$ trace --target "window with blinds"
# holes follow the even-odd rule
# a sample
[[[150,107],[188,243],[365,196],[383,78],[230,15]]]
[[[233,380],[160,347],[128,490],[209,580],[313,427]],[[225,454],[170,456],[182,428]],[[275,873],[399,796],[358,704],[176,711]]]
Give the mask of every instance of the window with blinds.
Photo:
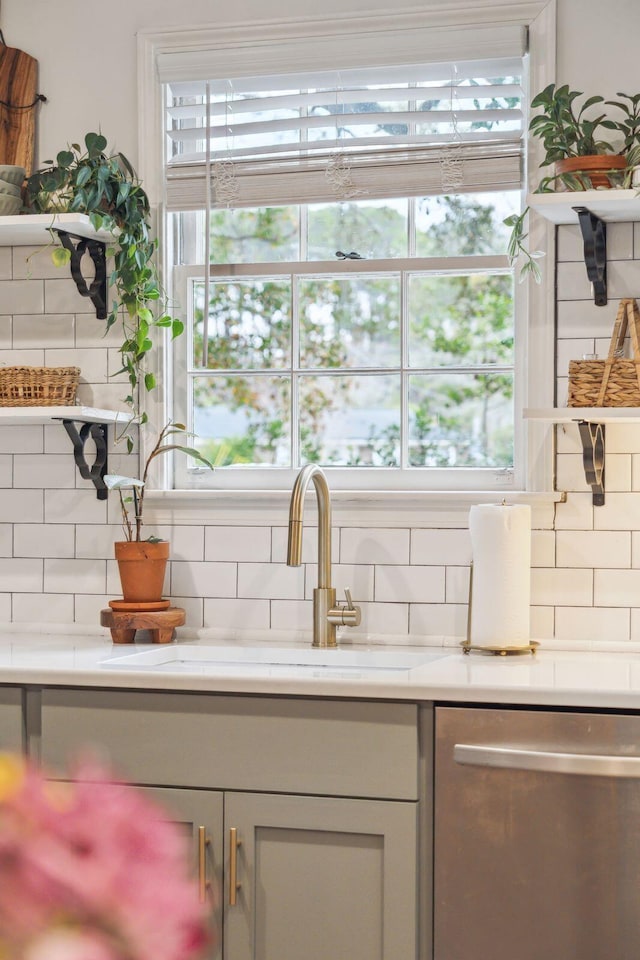
[[[357,197],[426,196],[454,186],[455,192],[519,188],[521,179],[522,123],[522,58],[381,67],[300,74],[167,82],[166,87],[167,166],[166,171],[168,209],[198,209],[209,199],[212,206],[246,206],[320,202]]]
[[[512,486],[517,475],[516,399],[519,389],[514,284],[506,254],[507,232],[502,220],[522,207],[524,31],[506,27],[440,36],[436,47],[450,55],[420,60],[408,46],[403,61],[393,43],[379,45],[374,67],[366,65],[366,48],[350,58],[324,45],[291,45],[240,57],[237,50],[159,57],[158,67],[164,90],[166,235],[174,252],[173,291],[189,332],[173,345],[175,416],[196,432],[200,448],[220,469],[208,474],[194,473],[189,464],[176,464],[175,486],[262,488],[285,486],[304,462],[318,462],[332,472],[332,487],[383,489],[492,489]]]

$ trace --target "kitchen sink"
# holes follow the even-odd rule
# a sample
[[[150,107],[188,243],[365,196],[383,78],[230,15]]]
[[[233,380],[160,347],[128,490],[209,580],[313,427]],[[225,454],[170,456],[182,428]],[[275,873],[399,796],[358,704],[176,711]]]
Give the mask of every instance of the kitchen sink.
[[[244,673],[248,671],[273,674],[287,672],[324,675],[369,673],[373,671],[406,671],[448,656],[449,652],[442,650],[420,650],[412,651],[388,649],[358,649],[340,647],[336,649],[259,646],[212,645],[179,643],[120,655],[116,654],[100,662],[102,667],[159,672],[186,673]]]

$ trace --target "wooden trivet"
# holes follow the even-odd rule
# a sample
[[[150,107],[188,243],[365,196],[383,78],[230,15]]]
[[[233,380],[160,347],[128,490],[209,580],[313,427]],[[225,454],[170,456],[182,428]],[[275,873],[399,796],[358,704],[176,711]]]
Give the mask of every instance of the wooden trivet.
[[[166,610],[154,611],[117,611],[111,608],[102,610],[100,616],[100,624],[110,629],[113,643],[123,644],[134,642],[136,631],[140,629],[145,629],[151,631],[153,643],[167,643],[171,642],[175,628],[184,624],[186,616],[184,608],[170,607]]]

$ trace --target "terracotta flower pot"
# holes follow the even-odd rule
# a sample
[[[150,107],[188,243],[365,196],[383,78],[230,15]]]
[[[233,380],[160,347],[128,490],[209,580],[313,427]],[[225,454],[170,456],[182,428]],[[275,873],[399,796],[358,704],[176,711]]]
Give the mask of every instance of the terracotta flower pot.
[[[114,544],[119,570],[124,600],[128,602],[140,602],[144,603],[161,600],[170,544],[166,541],[153,542],[141,541],[122,541]]]
[[[607,173],[613,170],[621,171],[626,168],[626,157],[618,155],[598,155],[575,157],[569,157],[555,162],[555,174],[569,173],[578,175],[585,174],[589,179],[594,188],[611,188],[611,182]]]

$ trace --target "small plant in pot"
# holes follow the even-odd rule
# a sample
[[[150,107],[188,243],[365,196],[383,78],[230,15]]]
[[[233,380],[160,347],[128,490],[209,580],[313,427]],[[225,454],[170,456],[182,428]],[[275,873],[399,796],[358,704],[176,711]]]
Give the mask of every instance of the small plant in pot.
[[[194,447],[175,442],[175,437],[188,435],[186,427],[182,424],[169,421],[162,429],[145,462],[141,479],[108,474],[103,478],[108,489],[117,490],[119,495],[125,539],[114,544],[115,554],[119,569],[124,602],[139,605],[168,604],[161,599],[166,567],[169,556],[169,543],[154,536],[143,537],[143,513],[145,489],[151,465],[156,458],[171,451],[181,452],[207,467],[212,469],[212,464]]]
[[[577,103],[584,93],[570,89],[568,85],[558,86],[550,84],[532,99],[531,108],[543,111],[530,120],[529,133],[540,140],[546,152],[540,167],[552,168],[553,172],[543,176],[535,190],[536,193],[616,188],[626,185],[627,155],[637,147],[640,128],[640,95],[616,94],[623,100],[607,101],[597,94]],[[529,207],[520,214],[507,217],[504,222],[511,230],[508,254],[511,264],[522,257],[521,280],[529,273],[540,282],[540,269],[535,261],[544,255],[541,251],[528,251],[526,227]],[[604,107],[613,107],[617,113],[612,118]]]

